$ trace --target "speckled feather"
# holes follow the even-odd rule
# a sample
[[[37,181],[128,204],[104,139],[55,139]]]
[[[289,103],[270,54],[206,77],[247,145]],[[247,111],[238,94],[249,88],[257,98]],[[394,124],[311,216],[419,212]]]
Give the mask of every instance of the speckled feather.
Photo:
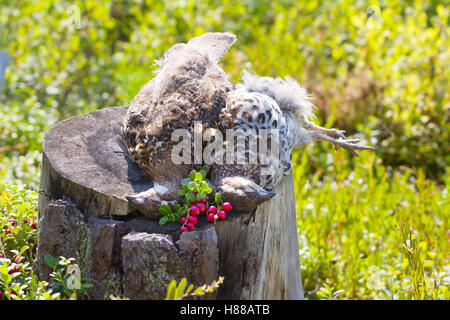
[[[253,129],[255,138],[261,137],[262,129],[276,129],[279,133],[279,156],[271,157],[267,164],[211,164],[212,181],[222,185],[224,191],[236,188],[260,201],[274,196],[262,189],[269,190],[281,180],[283,176],[291,170],[291,152],[298,139],[298,129],[304,116],[309,118],[313,117],[313,108],[308,93],[297,82],[290,78],[285,79],[262,77],[244,72],[241,83],[233,86],[224,72],[217,64],[236,39],[234,35],[227,33],[208,33],[192,39],[186,44],[177,44],[167,51],[162,59],[157,61],[159,69],[155,77],[144,86],[132,101],[122,126],[123,140],[129,151],[131,159],[137,163],[148,177],[161,185],[167,186],[170,194],[174,196],[181,180],[191,170],[191,165],[175,165],[169,160],[172,147],[178,143],[171,140],[174,129],[188,129],[188,134],[192,135],[194,121],[202,121],[204,130],[210,128],[220,130],[225,138],[227,129],[245,130]],[[261,156],[246,147],[245,158]],[[241,200],[244,209],[251,210],[258,202],[246,207]],[[263,168],[269,171],[270,175],[260,175]],[[267,144],[269,154],[271,143],[270,138]],[[240,178],[233,179],[229,177],[243,177],[246,183]],[[248,135],[245,141],[248,147],[249,141]],[[159,193],[153,189],[152,194]]]
[[[296,123],[293,117],[290,113],[283,113],[276,101],[264,94],[257,92],[248,92],[244,87],[233,91],[228,94],[226,106],[222,111],[220,115],[220,126],[223,132],[227,129],[242,130],[248,134],[245,135],[245,154],[247,162],[251,159],[259,159],[256,163],[252,164],[248,163],[242,165],[237,164],[228,166],[225,170],[229,172],[240,172],[240,175],[248,177],[265,189],[270,189],[280,181],[284,174],[289,173],[292,166],[291,153],[296,141]],[[268,159],[267,164],[261,164],[260,158],[261,152],[255,155],[252,149],[248,147],[250,138],[254,141],[267,141],[267,155],[271,155],[271,148],[272,142],[278,144],[279,153]],[[271,139],[270,130],[278,130],[279,138],[278,142]],[[271,174],[261,175],[261,168],[268,170]],[[237,147],[235,144],[233,152],[237,153]],[[268,130],[264,135],[262,129]],[[250,133],[254,133],[253,137]]]
[[[124,142],[128,149],[132,160],[136,162],[144,171],[147,176],[154,178],[158,176],[168,158],[171,148],[175,143],[171,141],[171,134],[176,129],[192,129],[193,121],[202,121],[206,127],[215,127],[220,111],[225,107],[226,93],[231,90],[232,86],[223,70],[216,65],[214,53],[207,54],[199,48],[201,41],[197,41],[195,46],[183,44],[177,44],[165,54],[164,59],[159,62],[160,70],[154,78],[144,86],[132,101],[122,126],[122,130]],[[223,44],[223,50],[215,55],[221,57],[235,40],[235,36],[228,36],[228,42]]]

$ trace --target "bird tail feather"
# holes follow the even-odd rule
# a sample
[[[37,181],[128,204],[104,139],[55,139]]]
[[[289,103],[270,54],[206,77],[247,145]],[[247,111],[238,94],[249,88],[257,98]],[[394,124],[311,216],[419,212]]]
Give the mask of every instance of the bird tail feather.
[[[225,33],[215,32],[209,32],[197,37],[193,38],[186,44],[190,47],[193,47],[201,51],[208,56],[211,61],[216,64],[220,62],[220,61],[228,50],[236,41],[236,37],[234,34],[226,32]]]

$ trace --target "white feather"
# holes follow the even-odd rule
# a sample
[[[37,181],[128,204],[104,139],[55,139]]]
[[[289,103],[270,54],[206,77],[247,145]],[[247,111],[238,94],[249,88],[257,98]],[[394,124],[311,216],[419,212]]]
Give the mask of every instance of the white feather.
[[[297,120],[301,123],[304,115],[310,119],[315,118],[314,113],[315,106],[311,102],[312,98],[305,88],[301,87],[293,78],[287,77],[283,79],[279,77],[275,78],[267,77],[261,77],[244,70],[242,74],[242,84],[238,85],[238,89],[243,87],[246,91],[253,92],[257,92],[262,93],[270,97],[277,102],[280,108],[285,112],[291,112]]]

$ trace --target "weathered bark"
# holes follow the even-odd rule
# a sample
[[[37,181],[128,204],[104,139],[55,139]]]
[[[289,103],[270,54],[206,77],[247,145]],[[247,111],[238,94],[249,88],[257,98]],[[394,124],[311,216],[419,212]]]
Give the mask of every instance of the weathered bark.
[[[281,183],[275,187],[276,196],[258,207],[254,213],[237,215],[215,225],[219,241],[219,274],[226,279],[219,291],[219,299],[303,299],[303,293],[300,272],[299,247],[296,220],[293,183],[292,174],[285,177]]]
[[[157,221],[159,214],[145,217],[134,210],[125,197],[148,189],[153,184],[144,178],[139,167],[129,160],[120,138],[120,123],[126,112],[126,107],[104,109],[62,121],[47,132],[44,141],[39,206],[40,224],[37,265],[43,277],[48,278],[49,270],[44,267],[43,256],[47,253],[72,256],[79,261],[83,277],[95,286],[91,289],[90,296],[97,299],[108,298],[110,293],[124,295],[137,299],[163,299],[169,280],[187,277],[189,282],[198,285],[210,283],[221,275],[226,278],[217,294],[218,299],[302,299],[298,241],[292,176],[288,176],[275,188],[276,196],[258,207],[255,212],[246,214],[229,214],[226,220],[211,224],[201,219],[195,230],[179,236],[179,225],[174,222],[161,227]]]

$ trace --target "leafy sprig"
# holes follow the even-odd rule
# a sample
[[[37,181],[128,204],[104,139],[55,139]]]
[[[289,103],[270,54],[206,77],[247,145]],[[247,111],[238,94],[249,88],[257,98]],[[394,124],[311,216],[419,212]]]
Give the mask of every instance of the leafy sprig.
[[[51,284],[52,290],[61,294],[68,298],[72,299],[76,299],[78,295],[82,295],[87,294],[86,289],[92,287],[92,284],[86,283],[82,283],[81,278],[79,266],[74,263],[76,259],[72,258],[66,258],[62,256],[58,257],[55,257],[50,254],[46,254],[44,257],[44,261],[53,271],[49,276],[54,280]]]
[[[195,200],[199,201],[204,198],[208,195],[212,193],[213,188],[210,182],[207,178],[207,174],[209,173],[209,169],[206,165],[199,170],[200,171],[191,170],[187,178],[181,179],[181,190],[177,191],[179,195],[184,196],[184,204],[188,205]]]
[[[198,287],[193,291],[195,285],[191,284],[186,290],[187,283],[187,279],[183,278],[177,286],[176,280],[172,280],[169,285],[167,291],[166,300],[181,300],[189,296],[202,296],[208,293],[212,293],[216,289],[223,283],[224,277],[219,277],[219,279],[213,282],[209,285],[205,285]]]
[[[181,202],[174,205],[172,209],[168,204],[162,204],[159,209],[159,211],[162,215],[159,221],[160,226],[170,222],[174,222],[179,220],[184,216],[188,215],[188,211],[191,205],[195,200],[200,201],[205,198],[210,199],[210,196],[213,192],[213,187],[207,176],[209,172],[209,168],[207,166],[203,166],[199,171],[193,170],[190,171],[188,177],[181,179],[181,189],[177,191],[179,195],[184,197]],[[222,197],[220,193],[216,193],[210,202],[214,202],[220,205]]]

